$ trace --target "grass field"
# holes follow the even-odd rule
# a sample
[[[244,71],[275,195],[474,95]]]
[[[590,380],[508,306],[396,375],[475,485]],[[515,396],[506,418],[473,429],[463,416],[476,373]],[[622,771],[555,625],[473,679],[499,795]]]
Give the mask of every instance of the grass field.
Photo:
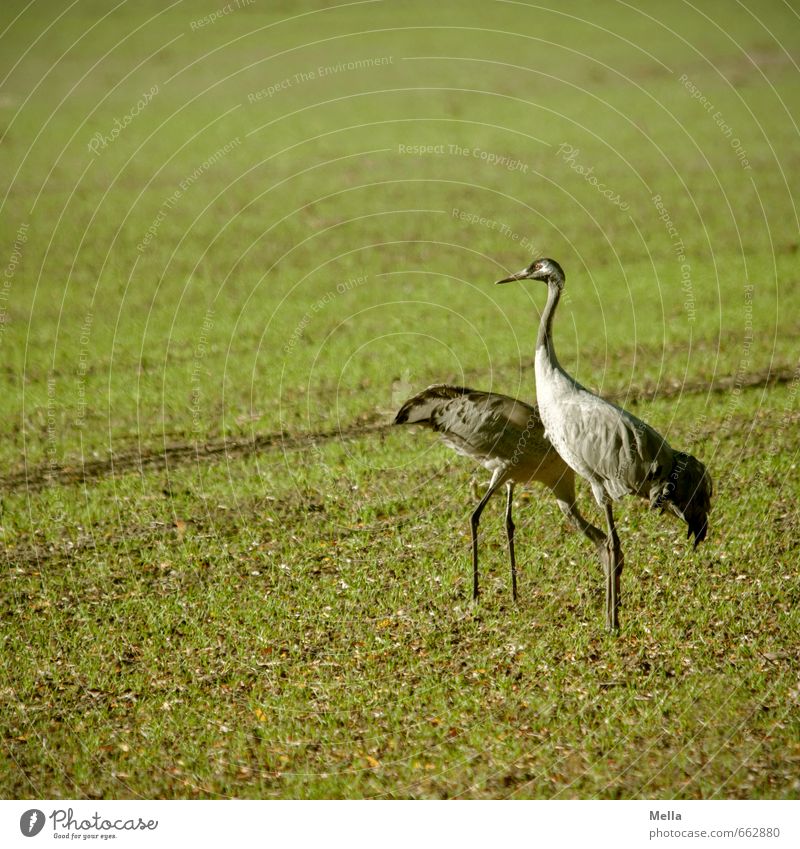
[[[0,793],[5,797],[797,798],[800,793],[800,519],[798,465],[800,410],[800,221],[793,193],[800,164],[800,12],[795,2],[614,3],[428,2],[78,2],[5,1],[0,12],[1,282],[0,286],[2,568],[0,684]],[[432,382],[454,382],[534,400],[533,343],[545,288],[536,284],[494,287],[493,281],[542,254],[559,259],[568,277],[555,328],[561,362],[585,384],[622,403],[707,464],[716,484],[709,539],[695,552],[684,542],[685,527],[629,499],[616,508],[626,561],[621,634],[604,634],[601,572],[581,536],[569,532],[553,500],[536,486],[516,497],[520,601],[511,603],[500,498],[484,513],[481,542],[483,595],[471,603],[469,558],[470,466],[426,433],[388,426],[401,401]],[[580,485],[581,509],[601,523],[587,486]]]

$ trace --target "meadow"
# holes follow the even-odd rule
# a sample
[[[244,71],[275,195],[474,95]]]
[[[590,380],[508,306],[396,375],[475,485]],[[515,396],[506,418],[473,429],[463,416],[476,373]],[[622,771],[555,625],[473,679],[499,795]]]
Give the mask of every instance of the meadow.
[[[0,526],[4,555],[0,601],[0,793],[7,798],[796,798],[800,792],[800,483],[798,479],[800,360],[800,223],[794,193],[800,162],[800,15],[796,3],[665,3],[383,2],[51,2],[6,1],[0,11],[0,245]],[[555,328],[560,360],[582,383],[624,405],[709,466],[715,491],[709,538],[696,552],[685,542],[685,526],[629,498],[615,509],[625,557],[621,634],[604,633],[602,575],[585,539],[570,531],[548,492],[534,486],[515,497],[520,598],[511,602],[501,498],[489,503],[481,524],[482,596],[471,602],[469,515],[487,476],[423,431],[390,426],[399,404],[429,384],[446,381],[535,401],[533,342],[545,294],[541,284],[492,285],[540,254],[558,259],[568,277]],[[579,485],[580,509],[601,525],[587,485]]]

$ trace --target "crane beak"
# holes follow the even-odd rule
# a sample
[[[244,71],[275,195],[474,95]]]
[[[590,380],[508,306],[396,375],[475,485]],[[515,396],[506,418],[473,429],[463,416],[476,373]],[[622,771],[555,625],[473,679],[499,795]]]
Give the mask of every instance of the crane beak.
[[[496,285],[516,281],[527,278],[527,273],[528,269],[526,268],[506,278],[496,281]]]

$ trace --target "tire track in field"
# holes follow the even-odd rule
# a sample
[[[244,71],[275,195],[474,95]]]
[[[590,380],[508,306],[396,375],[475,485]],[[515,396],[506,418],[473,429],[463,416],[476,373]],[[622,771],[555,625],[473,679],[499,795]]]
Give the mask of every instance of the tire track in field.
[[[292,434],[284,432],[265,434],[244,440],[227,439],[198,443],[185,442],[165,446],[161,449],[113,453],[111,457],[101,460],[89,460],[72,464],[42,464],[0,477],[0,488],[7,491],[23,489],[34,491],[52,484],[74,484],[112,475],[162,466],[166,469],[173,466],[213,460],[220,457],[232,458],[274,450],[295,451],[336,440],[359,438],[388,429],[392,425],[386,422],[357,424],[333,430]]]
[[[18,490],[36,491],[53,484],[75,484],[113,475],[163,466],[167,470],[171,467],[195,462],[201,463],[221,457],[234,458],[272,450],[296,451],[337,440],[358,439],[388,431],[392,426],[389,421],[373,419],[334,429],[292,434],[284,431],[266,434],[243,440],[225,439],[201,443],[181,442],[158,449],[131,450],[114,454],[106,459],[95,459],[67,464],[42,464],[0,476],[0,489],[11,492]],[[631,406],[641,402],[704,394],[723,394],[731,391],[770,387],[797,381],[800,374],[797,367],[782,366],[749,374],[719,377],[712,385],[702,381],[643,386],[603,396]]]

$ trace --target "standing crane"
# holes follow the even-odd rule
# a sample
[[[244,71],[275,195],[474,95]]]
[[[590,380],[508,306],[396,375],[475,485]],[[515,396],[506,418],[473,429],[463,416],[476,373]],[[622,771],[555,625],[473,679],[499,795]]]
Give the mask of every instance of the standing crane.
[[[514,524],[512,518],[512,502],[514,486],[534,481],[542,483],[552,491],[561,510],[573,526],[587,537],[596,548],[605,568],[605,535],[582,516],[576,505],[574,475],[545,437],[542,422],[537,408],[507,396],[438,383],[429,387],[405,402],[395,417],[394,424],[419,424],[440,433],[445,444],[462,455],[471,457],[492,473],[487,491],[471,515],[473,582],[473,599],[478,598],[478,528],[481,515],[492,495],[505,483],[507,489],[506,523],[511,569],[513,599],[517,599],[516,564],[514,546]]]
[[[687,539],[694,535],[695,548],[706,537],[712,492],[712,480],[704,465],[691,455],[673,450],[664,438],[650,426],[627,411],[587,390],[562,368],[556,355],[552,337],[553,318],[565,283],[565,275],[560,265],[552,259],[543,258],[534,261],[525,269],[497,282],[502,283],[527,279],[544,281],[548,289],[547,301],[540,321],[535,352],[536,396],[546,435],[565,462],[590,484],[594,497],[605,516],[607,526],[605,570],[606,574],[606,627],[613,632],[619,629],[618,612],[623,558],[612,512],[612,502],[630,494],[648,498],[652,509],[669,509],[688,525]]]

